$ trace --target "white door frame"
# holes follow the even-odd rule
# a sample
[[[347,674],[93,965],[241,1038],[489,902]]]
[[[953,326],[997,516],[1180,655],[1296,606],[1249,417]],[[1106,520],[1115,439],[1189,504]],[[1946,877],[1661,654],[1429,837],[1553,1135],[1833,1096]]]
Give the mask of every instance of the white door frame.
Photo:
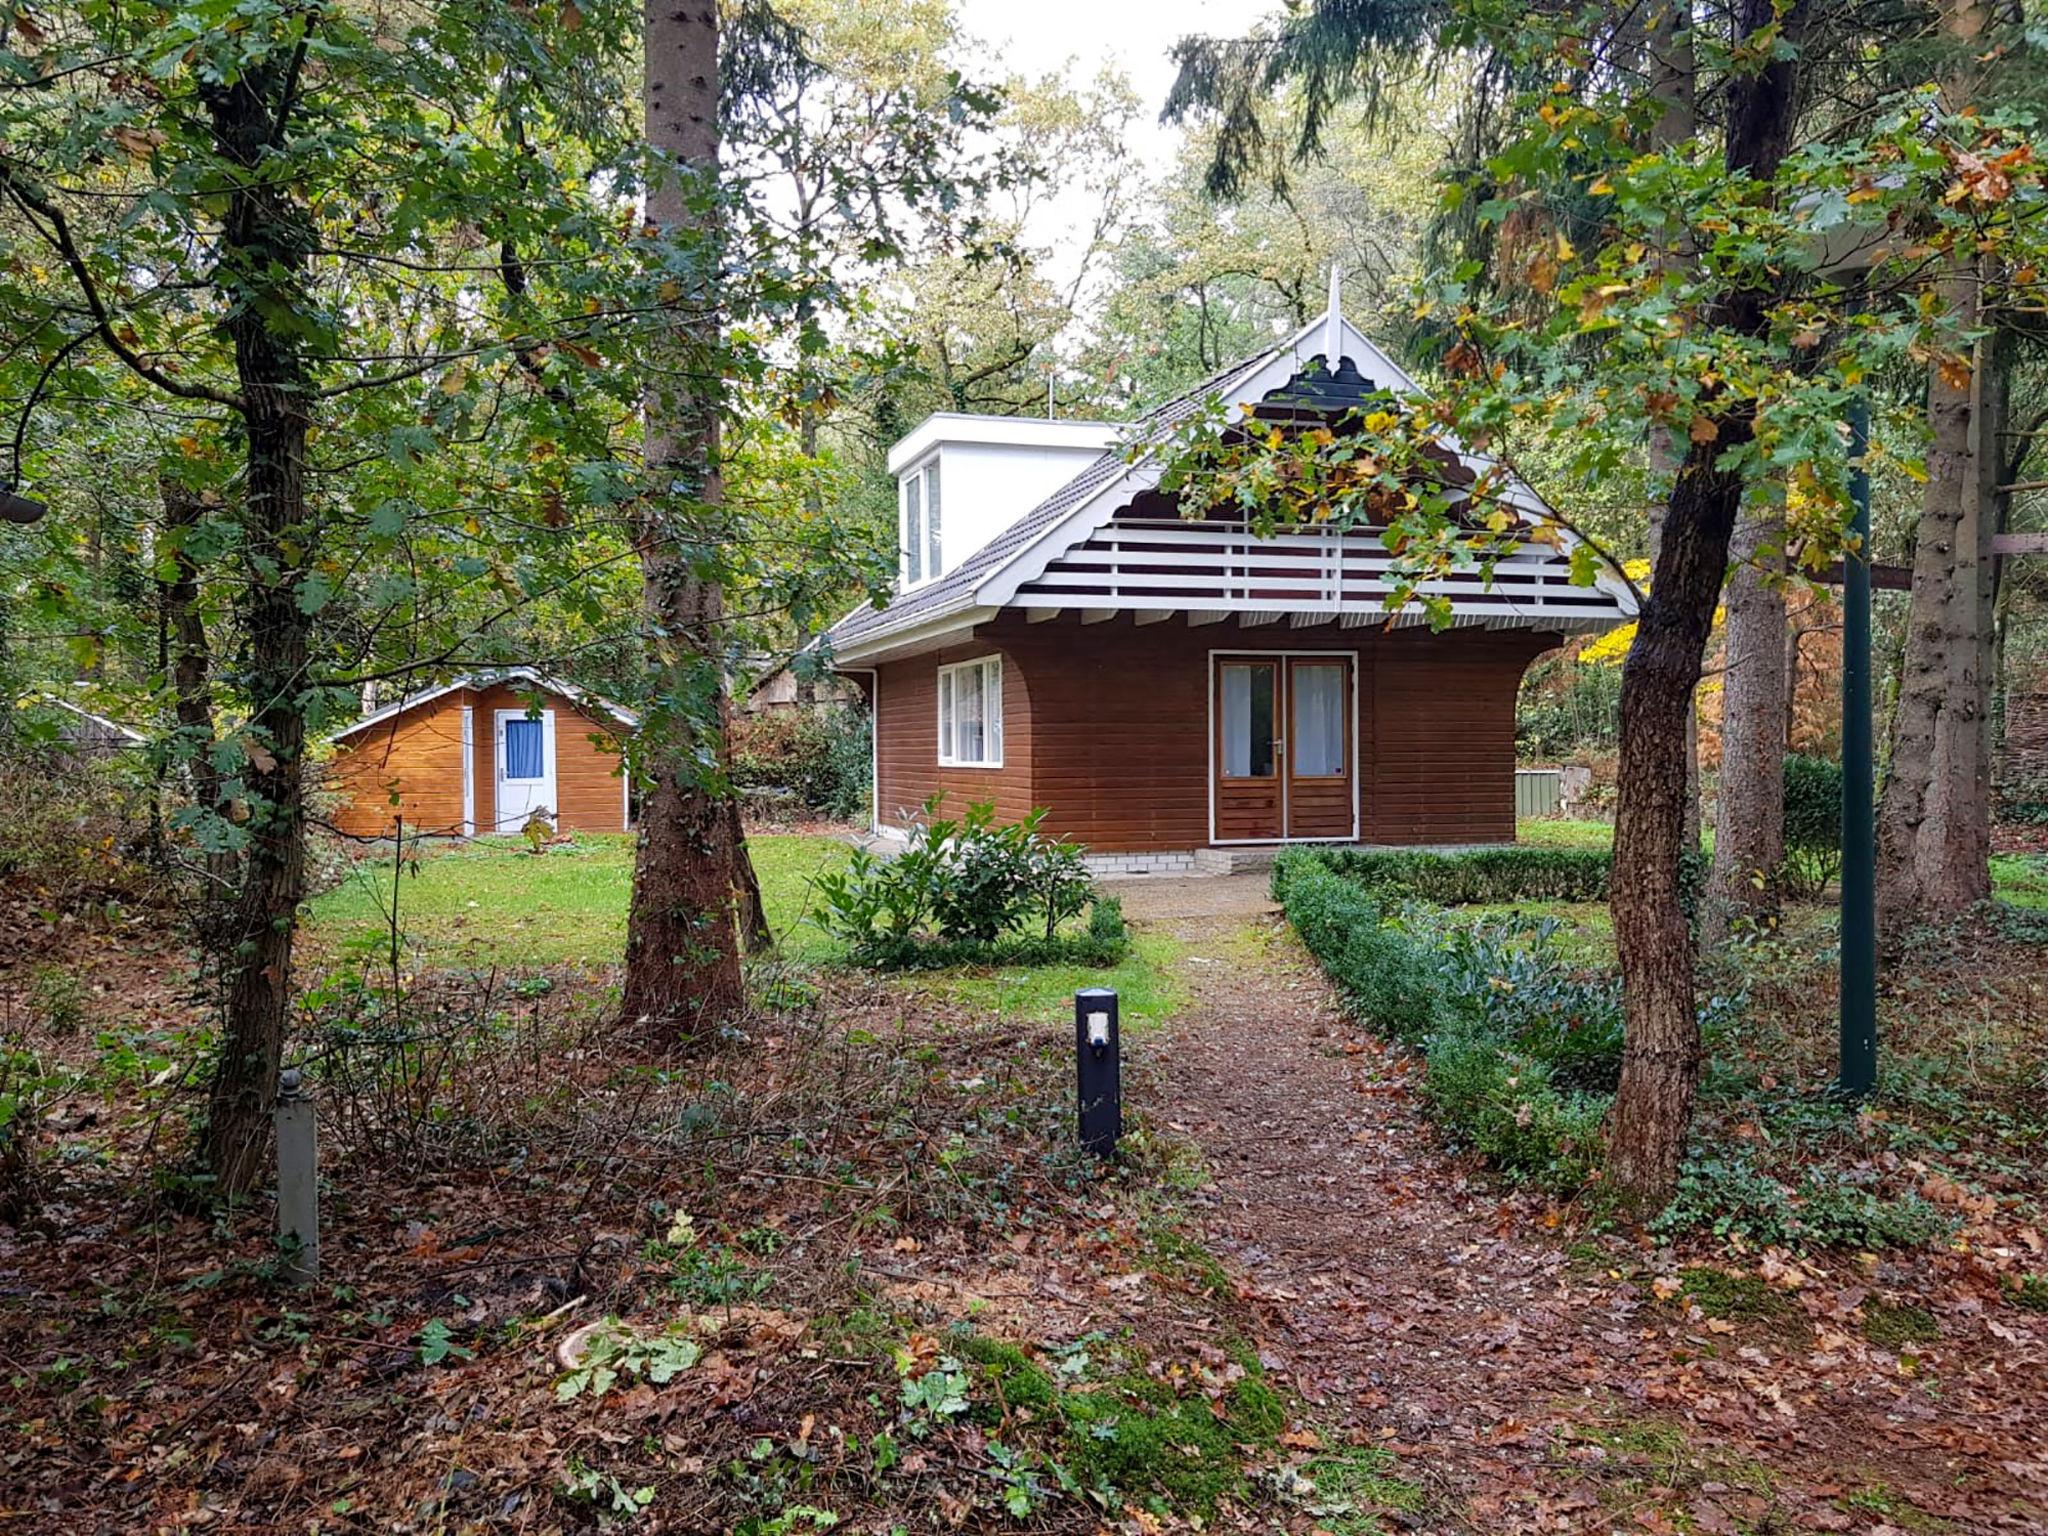
[[[1208,650],[1206,722],[1207,728],[1209,843],[1213,846],[1267,846],[1292,843],[1339,843],[1359,841],[1360,828],[1363,723],[1358,710],[1360,654],[1356,649],[1269,649],[1231,647]],[[1252,839],[1219,839],[1216,834],[1217,798],[1217,669],[1221,661],[1242,658],[1264,659],[1301,659],[1348,662],[1351,692],[1347,749],[1350,764],[1352,824],[1349,836],[1287,838],[1289,761],[1276,762],[1281,800],[1281,837]],[[1289,708],[1289,669],[1283,664],[1277,668],[1275,715]],[[1292,754],[1293,742],[1282,732],[1282,753]]]
[[[475,837],[477,830],[475,794],[474,733],[474,706],[465,703],[461,707],[460,726],[462,761],[461,781],[462,789],[462,834],[466,837]]]
[[[531,719],[525,708],[501,709],[494,710],[493,749],[493,807],[492,830],[496,832],[518,832],[524,827],[533,807],[521,812],[514,823],[508,825],[505,810],[506,725],[508,721]],[[558,784],[555,711],[551,708],[542,710],[544,773],[538,807],[544,809],[559,831]]]

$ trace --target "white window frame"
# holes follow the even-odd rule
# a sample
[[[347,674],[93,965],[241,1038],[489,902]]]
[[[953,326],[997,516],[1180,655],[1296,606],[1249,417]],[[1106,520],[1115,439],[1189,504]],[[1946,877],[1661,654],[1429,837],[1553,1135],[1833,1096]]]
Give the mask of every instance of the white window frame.
[[[999,653],[938,667],[936,684],[937,758],[940,767],[1001,768],[1003,764],[1002,658]],[[947,721],[947,701],[958,696],[958,678],[970,671],[982,671],[983,724],[983,757],[976,759],[961,758],[955,751],[958,721]]]
[[[899,573],[901,590],[907,591],[929,583],[943,573],[943,486],[940,476],[939,455],[933,454],[899,477]],[[913,571],[910,560],[910,505],[912,484],[917,487],[920,523],[918,544],[920,567]],[[935,517],[932,507],[932,489],[937,483],[941,491],[941,507]],[[933,555],[934,534],[940,534],[938,558]]]

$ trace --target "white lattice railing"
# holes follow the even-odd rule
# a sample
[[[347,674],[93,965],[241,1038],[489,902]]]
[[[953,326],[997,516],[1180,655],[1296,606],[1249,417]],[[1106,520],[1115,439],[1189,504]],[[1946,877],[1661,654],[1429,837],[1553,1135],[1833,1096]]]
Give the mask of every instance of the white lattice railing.
[[[1274,611],[1385,615],[1385,600],[1395,588],[1394,558],[1373,533],[1313,529],[1289,530],[1261,540],[1241,526],[1126,519],[1103,527],[1020,588],[1015,602],[1025,607]],[[1435,579],[1419,590],[1450,596],[1454,613],[1486,618],[1596,622],[1623,617],[1613,594],[1572,583],[1567,559],[1548,546],[1523,545],[1495,563],[1489,580],[1477,572]]]

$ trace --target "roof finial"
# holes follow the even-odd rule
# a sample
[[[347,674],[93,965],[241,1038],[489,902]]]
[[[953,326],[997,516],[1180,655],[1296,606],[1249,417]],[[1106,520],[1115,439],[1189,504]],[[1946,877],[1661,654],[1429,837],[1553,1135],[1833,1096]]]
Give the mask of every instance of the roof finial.
[[[1330,267],[1328,304],[1325,318],[1324,355],[1328,372],[1333,375],[1338,371],[1340,360],[1341,335],[1340,278],[1341,269],[1339,263],[1333,260]]]

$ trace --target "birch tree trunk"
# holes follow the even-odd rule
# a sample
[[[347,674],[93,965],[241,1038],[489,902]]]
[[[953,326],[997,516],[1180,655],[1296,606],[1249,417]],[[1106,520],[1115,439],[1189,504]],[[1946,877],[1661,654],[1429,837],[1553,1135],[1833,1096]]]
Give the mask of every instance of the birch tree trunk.
[[[1725,602],[1721,777],[1706,926],[1709,936],[1724,935],[1736,916],[1769,917],[1779,906],[1779,871],[1784,857],[1783,815],[1784,759],[1788,741],[1787,612],[1782,582],[1784,526],[1782,507],[1750,509],[1738,522],[1731,553],[1736,563],[1729,580]]]
[[[739,825],[717,782],[729,705],[718,640],[723,618],[721,589],[704,568],[725,537],[722,483],[718,462],[720,417],[718,288],[719,16],[716,0],[648,0],[644,13],[644,108],[649,145],[660,161],[647,193],[647,217],[677,239],[690,279],[678,282],[674,344],[647,401],[646,457],[650,485],[638,526],[649,663],[663,706],[652,712],[641,742],[644,792],[627,937],[623,1016],[655,1036],[688,1039],[738,1012],[744,1001],[734,914]]]
[[[1699,1074],[1699,1034],[1693,987],[1695,958],[1681,891],[1687,786],[1685,732],[1744,491],[1740,476],[1715,467],[1724,452],[1753,436],[1753,406],[1738,405],[1722,413],[1716,441],[1691,443],[1672,490],[1651,587],[1623,673],[1618,805],[1611,904],[1624,985],[1626,1032],[1621,1077],[1610,1118],[1606,1176],[1611,1186],[1640,1207],[1664,1200],[1676,1183]],[[1793,53],[1730,81],[1725,159],[1728,168],[1762,179],[1772,177],[1791,144],[1800,79],[1797,46],[1808,15],[1803,0],[1795,0],[1781,19]],[[1768,327],[1766,294],[1736,288],[1719,294],[1703,319],[1717,328],[1757,337]],[[1736,33],[1745,39],[1779,18],[1771,0],[1738,0]]]

